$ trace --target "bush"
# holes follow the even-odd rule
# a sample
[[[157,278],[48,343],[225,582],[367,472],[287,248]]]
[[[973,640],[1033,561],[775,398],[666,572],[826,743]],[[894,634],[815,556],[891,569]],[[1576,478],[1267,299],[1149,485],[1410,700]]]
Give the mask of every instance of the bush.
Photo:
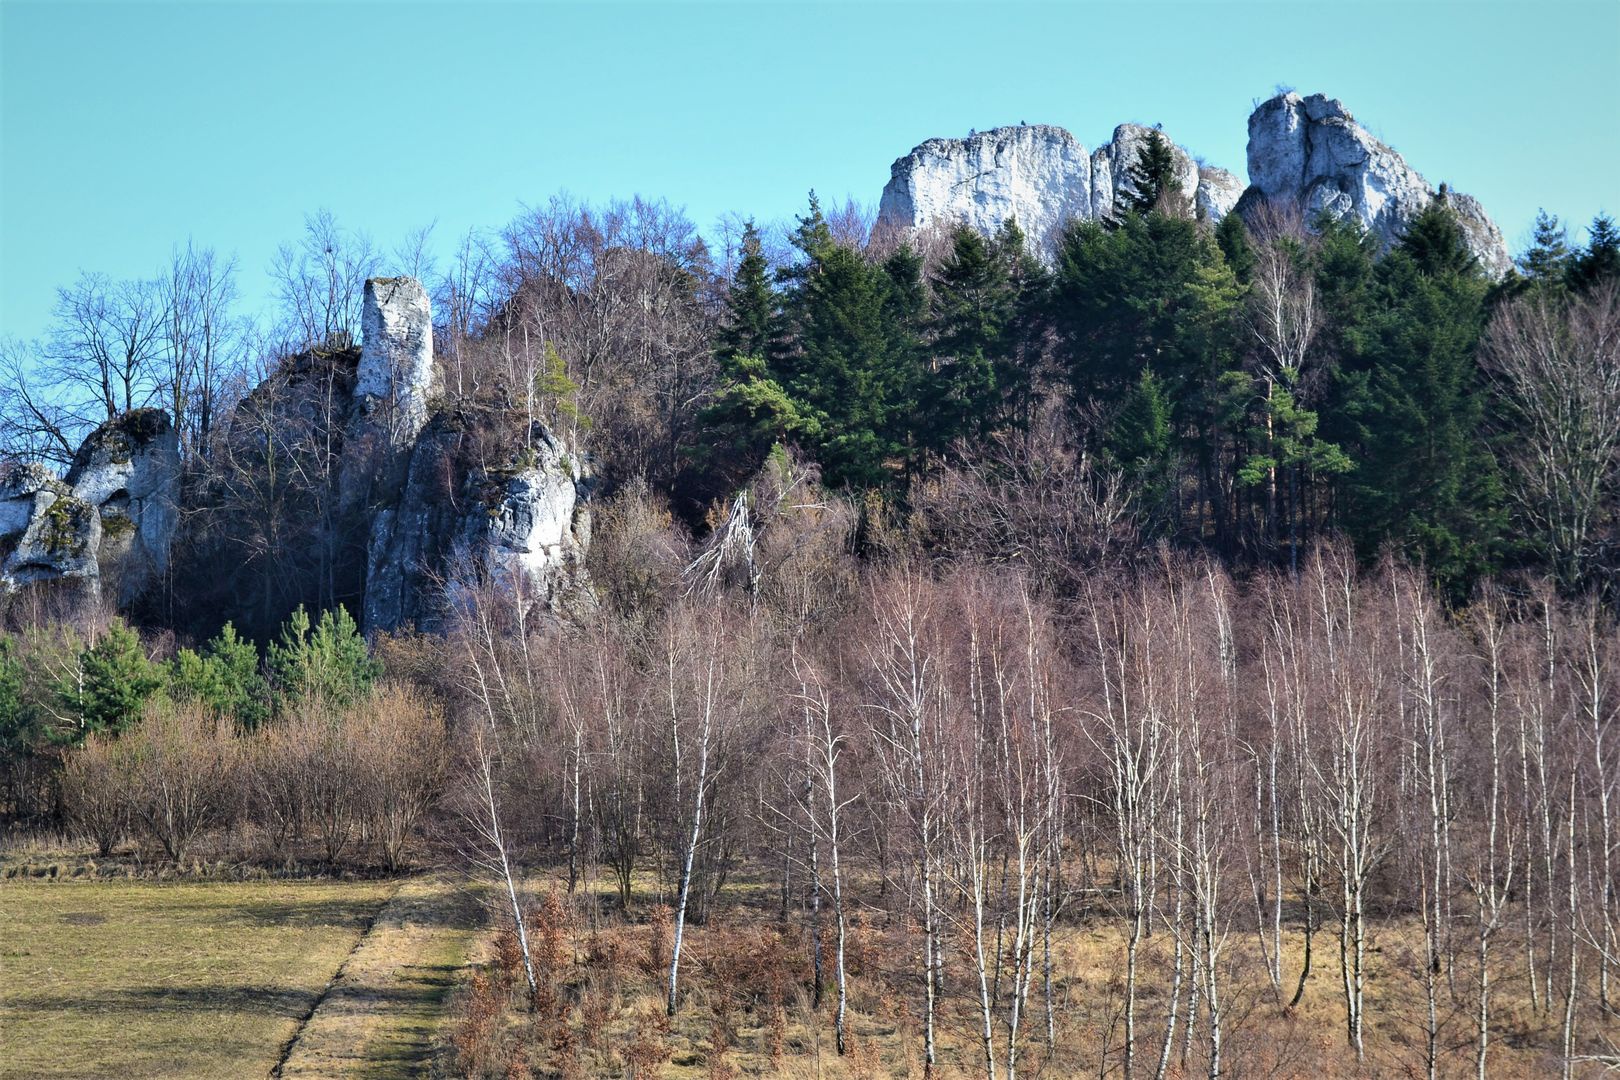
[[[139,726],[124,737],[118,752],[128,754],[131,810],[146,836],[155,841],[172,861],[182,862],[197,839],[207,830],[228,824],[233,815],[232,797],[239,770],[239,747],[226,721],[201,702],[168,703],[152,702]]]

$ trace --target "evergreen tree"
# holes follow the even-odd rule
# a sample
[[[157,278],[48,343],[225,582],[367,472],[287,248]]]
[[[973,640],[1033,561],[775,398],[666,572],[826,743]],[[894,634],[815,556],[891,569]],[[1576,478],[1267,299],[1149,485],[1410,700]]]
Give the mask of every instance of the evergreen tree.
[[[1483,327],[1487,286],[1445,204],[1438,202],[1420,214],[1400,244],[1378,264],[1368,320],[1358,332],[1365,368],[1344,405],[1357,433],[1359,467],[1350,476],[1345,525],[1363,557],[1370,558],[1388,541],[1424,564],[1454,599],[1462,600],[1476,579],[1497,565],[1503,530],[1500,485],[1484,434],[1484,385],[1473,355]]]
[[[164,669],[146,656],[137,633],[119,620],[114,620],[91,646],[80,655],[80,678],[58,680],[57,694],[67,712],[80,718],[80,727],[69,736],[74,743],[93,733],[120,734],[138,721],[147,701],[165,686]]]
[[[769,359],[775,348],[777,301],[757,230],[751,220],[745,227],[742,242],[742,256],[727,295],[727,318],[716,337],[717,386],[713,398],[699,415],[704,431],[698,457],[719,476],[724,489],[730,491],[757,471],[772,446],[791,437],[801,427],[797,411],[790,397],[772,374]],[[812,214],[820,213],[812,202]]]
[[[1579,293],[1605,282],[1620,281],[1620,231],[1611,217],[1600,214],[1591,222],[1587,246],[1573,259],[1569,275],[1571,288]]]
[[[1170,409],[1174,447],[1194,463],[1202,490],[1195,505],[1219,503],[1225,486],[1216,476],[1223,373],[1236,368],[1236,311],[1243,292],[1218,248],[1196,221],[1166,216],[1132,214],[1111,230],[1089,221],[1072,225],[1061,243],[1051,309],[1075,404],[1083,412],[1113,417],[1131,394],[1140,395],[1142,372],[1151,370]]]
[[[760,236],[753,221],[745,223],[741,244],[742,257],[737,267],[726,298],[727,317],[716,335],[715,354],[722,380],[731,377],[729,366],[737,357],[765,357],[771,348],[776,299],[770,282],[768,262],[763,253]]]
[[[1128,170],[1133,192],[1129,197],[1129,208],[1140,215],[1157,209],[1162,196],[1180,191],[1180,184],[1176,177],[1174,154],[1170,144],[1158,129],[1151,129],[1139,150],[1135,161]]]
[[[1257,261],[1247,229],[1239,213],[1232,212],[1225,215],[1215,228],[1215,239],[1229,268],[1240,283],[1247,283]]]
[[[269,715],[269,690],[260,672],[259,653],[252,643],[239,637],[231,624],[227,623],[216,637],[210,640],[201,653],[182,648],[175,657],[170,678],[170,691],[173,696],[201,701],[222,715],[232,717],[243,730],[253,730]]]
[[[18,759],[32,752],[43,740],[37,712],[26,699],[23,665],[17,654],[16,641],[8,635],[0,634],[0,759]]]
[[[1133,502],[1152,519],[1162,518],[1172,510],[1166,505],[1172,493],[1174,447],[1171,409],[1163,383],[1150,368],[1144,368],[1140,377],[1128,393],[1107,431],[1103,447],[1105,458],[1123,474],[1129,483]]]
[[[979,232],[960,224],[952,234],[952,252],[934,275],[932,293],[933,358],[926,391],[927,441],[938,450],[970,432],[983,436],[1006,421],[1005,390],[1013,379],[1012,348],[1015,322],[1019,315],[1017,290],[1009,276],[1006,260]]]
[[[363,696],[381,674],[381,665],[370,656],[365,642],[347,609],[341,606],[325,610],[313,627],[307,611],[301,604],[284,624],[278,640],[269,646],[269,667],[276,692],[282,701],[317,698],[339,706],[351,705]]]
[[[802,325],[785,386],[797,409],[800,433],[813,448],[828,485],[881,486],[891,478],[885,464],[903,451],[910,376],[908,335],[899,323],[910,301],[885,269],[870,267],[857,251],[831,243],[819,252],[814,273],[804,278],[800,301]]]
[[[1545,290],[1562,290],[1570,269],[1571,257],[1566,231],[1558,219],[1544,210],[1538,210],[1531,246],[1518,261],[1519,271],[1530,286]]]

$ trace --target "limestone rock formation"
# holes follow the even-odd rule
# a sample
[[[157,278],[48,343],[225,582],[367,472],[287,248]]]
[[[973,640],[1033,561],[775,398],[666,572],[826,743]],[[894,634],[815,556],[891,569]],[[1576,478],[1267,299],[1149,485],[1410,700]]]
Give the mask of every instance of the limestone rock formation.
[[[1304,97],[1289,91],[1260,104],[1249,117],[1247,159],[1251,187],[1244,197],[1244,210],[1262,199],[1297,205],[1308,219],[1324,210],[1336,216],[1356,219],[1387,246],[1400,237],[1412,219],[1432,202],[1438,193],[1395,151],[1362,128],[1340,101],[1318,94]],[[1499,279],[1512,265],[1502,234],[1474,198],[1453,194],[1449,200],[1465,230],[1472,250],[1487,273]]]
[[[65,479],[59,479],[38,464],[12,465],[0,477],[0,588],[8,593],[27,585],[60,583],[77,599],[98,597],[105,582],[115,582],[118,603],[129,604],[166,572],[179,517],[180,464],[177,433],[163,410],[141,408],[102,424],[82,444]]]
[[[413,441],[427,421],[430,401],[439,388],[433,359],[431,306],[421,282],[411,276],[367,279],[364,288],[362,320],[362,349],[354,392],[359,414],[382,426],[392,447],[406,447]]]
[[[1236,207],[1245,189],[1243,181],[1229,171],[1211,166],[1200,166],[1199,171],[1199,181],[1196,196],[1198,210],[1211,222],[1218,222]]]
[[[74,599],[93,599],[99,596],[99,567],[97,555],[101,539],[101,520],[94,506],[74,495],[71,488],[40,465],[15,463],[0,470],[0,592],[10,592],[35,583],[61,583],[70,588]]]
[[[545,427],[538,425],[533,433],[535,463],[507,476],[483,515],[468,517],[464,539],[470,550],[481,552],[484,572],[526,600],[549,607],[568,607],[588,596],[585,556],[590,540],[589,496],[592,480],[585,462],[569,454]]]
[[[879,204],[878,225],[904,232],[961,222],[992,235],[1007,217],[1016,217],[1037,254],[1049,259],[1063,224],[1072,219],[1105,219],[1123,210],[1135,189],[1129,174],[1151,129],[1135,124],[1121,124],[1108,142],[1090,154],[1066,129],[1048,125],[1002,127],[960,139],[932,138],[894,162]],[[1265,200],[1297,205],[1309,219],[1322,210],[1356,219],[1387,245],[1398,239],[1412,219],[1435,199],[1439,193],[1396,152],[1361,128],[1341,102],[1319,95],[1305,97],[1289,92],[1261,104],[1248,119],[1248,187],[1229,171],[1199,164],[1186,150],[1170,142],[1184,209],[1215,223],[1235,209],[1246,214]],[[1512,267],[1502,234],[1475,198],[1452,192],[1447,197],[1484,271],[1498,279]]]
[[[590,539],[589,496],[592,482],[586,463],[568,454],[545,427],[537,423],[530,433],[531,447],[512,468],[493,472],[461,469],[455,456],[462,434],[448,417],[436,417],[424,428],[411,456],[409,471],[397,506],[382,509],[375,518],[369,546],[364,621],[368,633],[411,624],[422,630],[440,630],[448,609],[447,581],[487,580],[520,600],[527,608],[569,612],[589,608],[594,600],[584,562]]]
[[[930,138],[892,164],[890,180],[880,199],[878,225],[916,230],[934,223],[952,224],[961,221],[986,234],[993,234],[1007,218],[1014,217],[1034,248],[1040,249],[1054,241],[1056,232],[1070,218],[1093,218],[1092,156],[1067,130],[1049,124],[998,128],[962,138]]]
[[[1064,224],[1073,219],[1092,220],[1111,216],[1134,191],[1129,172],[1151,129],[1135,124],[1121,124],[1110,141],[1091,153],[1066,129],[1050,125],[1005,126],[959,139],[932,138],[894,162],[879,204],[878,226],[907,231],[960,222],[992,235],[1009,216],[1016,219],[1037,254],[1049,256]],[[1235,180],[1223,170],[1203,170],[1185,150],[1171,142],[1178,180],[1188,213],[1199,207],[1215,221],[1236,203]]]
[[[171,545],[178,525],[181,475],[178,434],[166,412],[158,409],[139,409],[107,422],[90,435],[79,449],[65,478],[74,495],[97,510],[101,537],[97,555],[102,579],[117,578],[119,603],[128,603],[167,572]]]

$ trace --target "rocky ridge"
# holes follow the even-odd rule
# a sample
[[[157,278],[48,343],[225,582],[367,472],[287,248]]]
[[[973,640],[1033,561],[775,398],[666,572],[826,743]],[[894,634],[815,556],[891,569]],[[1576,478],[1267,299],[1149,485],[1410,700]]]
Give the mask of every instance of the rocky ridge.
[[[879,204],[878,225],[907,233],[957,221],[992,235],[1008,217],[1015,218],[1038,253],[1049,260],[1062,227],[1070,220],[1105,220],[1123,209],[1134,190],[1129,174],[1150,128],[1122,123],[1105,145],[1090,153],[1065,129],[1050,125],[1003,127],[961,138],[931,138],[894,162]],[[1357,221],[1386,246],[1398,239],[1413,218],[1441,195],[1397,153],[1358,124],[1343,103],[1320,94],[1304,97],[1289,91],[1260,104],[1248,119],[1247,186],[1230,172],[1197,162],[1185,149],[1171,142],[1183,211],[1215,222],[1233,209],[1248,216],[1267,201],[1299,208],[1308,220],[1323,212]],[[1502,234],[1475,198],[1449,191],[1445,193],[1483,270],[1494,279],[1506,275],[1512,264]]]

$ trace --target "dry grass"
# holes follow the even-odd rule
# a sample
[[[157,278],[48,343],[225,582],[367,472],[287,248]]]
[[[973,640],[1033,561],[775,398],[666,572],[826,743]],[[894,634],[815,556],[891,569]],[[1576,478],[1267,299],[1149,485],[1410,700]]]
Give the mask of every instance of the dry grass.
[[[548,996],[561,1004],[528,1013],[520,987],[493,967],[460,1002],[464,1038],[469,1007],[485,1011],[483,1038],[502,1047],[470,1070],[473,1076],[629,1077],[640,1056],[638,1076],[706,1080],[742,1076],[841,1078],[922,1077],[921,997],[908,938],[883,912],[864,910],[854,919],[850,944],[852,1053],[840,1059],[834,1051],[831,978],[821,1011],[811,1009],[806,936],[796,921],[780,922],[769,882],[743,881],[724,898],[710,925],[689,928],[682,968],[682,1007],[672,1022],[662,1022],[661,980],[668,944],[649,883],[638,878],[635,908],[629,921],[614,914],[601,891],[569,903],[565,947]],[[1317,934],[1313,974],[1298,1008],[1281,1005],[1266,978],[1253,934],[1232,933],[1224,955],[1225,1074],[1234,1077],[1393,1077],[1423,1075],[1425,1001],[1421,965],[1421,929],[1409,923],[1385,920],[1372,930],[1366,1000],[1366,1060],[1358,1065],[1346,1041],[1333,923]],[[1055,940],[1056,1048],[1048,1049],[1038,987],[1026,1023],[1021,1075],[1063,1077],[1119,1073],[1125,944],[1115,922],[1099,913],[1062,927]],[[1557,1075],[1558,1017],[1530,1009],[1515,945],[1504,932],[1496,944],[1489,1076],[1511,1079]],[[938,1033],[940,1078],[983,1076],[975,988],[969,970],[958,963],[949,968]],[[1442,985],[1440,1076],[1472,1076],[1474,1067],[1473,976],[1468,941],[1461,941],[1454,1000]],[[1152,1075],[1162,1038],[1171,938],[1162,930],[1144,944],[1138,1006],[1138,1067]],[[1183,1059],[1184,1019],[1170,1057],[1172,1078],[1206,1073],[1205,1029],[1200,1023]],[[1284,1001],[1291,997],[1301,958],[1297,933],[1291,932],[1284,968]],[[1601,1034],[1588,1025],[1580,1040],[1588,1046]],[[965,954],[959,940],[950,945],[953,958]]]
[[[273,1067],[296,1027],[396,885],[388,882],[167,883],[130,881],[30,881],[0,884],[0,1025],[4,1032],[0,1077],[233,1078],[263,1076]]]

